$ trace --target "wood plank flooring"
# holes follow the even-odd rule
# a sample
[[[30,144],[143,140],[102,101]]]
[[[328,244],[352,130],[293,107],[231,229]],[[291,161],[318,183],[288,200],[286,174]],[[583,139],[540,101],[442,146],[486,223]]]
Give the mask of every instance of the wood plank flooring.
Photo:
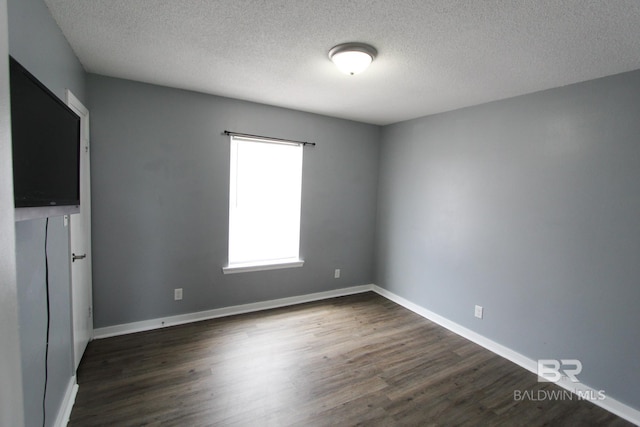
[[[374,293],[351,296],[94,341],[90,343],[78,372],[79,390],[68,426],[347,426],[356,425],[379,426],[628,426],[632,425],[585,400],[514,400],[514,390],[546,391],[562,390],[550,383],[538,383],[535,375]]]

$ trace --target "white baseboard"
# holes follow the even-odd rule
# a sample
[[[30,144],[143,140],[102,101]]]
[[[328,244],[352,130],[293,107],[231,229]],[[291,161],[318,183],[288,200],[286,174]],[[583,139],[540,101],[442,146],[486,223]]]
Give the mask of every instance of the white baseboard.
[[[298,296],[278,299],[261,302],[226,307],[204,311],[142,321],[94,329],[94,339],[99,339],[132,333],[151,330],[199,321],[247,313],[288,306],[342,296],[356,294],[371,291],[374,286],[369,284]]]
[[[66,427],[68,423],[75,400],[77,394],[78,388],[75,375],[71,377],[68,385],[61,405],[58,412],[54,425],[56,427]]]
[[[385,289],[372,285],[372,290],[382,296],[445,328],[532,372],[537,375],[537,362],[511,349],[493,341],[477,333],[416,304]],[[605,399],[590,401],[608,411],[636,425],[640,425],[640,411],[622,403],[606,395]],[[598,395],[598,391],[582,383],[573,383],[568,378],[564,378],[555,384],[577,395]]]

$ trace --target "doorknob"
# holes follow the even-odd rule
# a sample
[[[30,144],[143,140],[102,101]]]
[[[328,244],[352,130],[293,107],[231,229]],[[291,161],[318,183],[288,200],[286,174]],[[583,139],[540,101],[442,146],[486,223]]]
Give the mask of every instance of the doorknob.
[[[75,255],[75,253],[72,253],[72,262],[76,262],[74,261],[79,260],[86,258],[86,254],[79,255]]]

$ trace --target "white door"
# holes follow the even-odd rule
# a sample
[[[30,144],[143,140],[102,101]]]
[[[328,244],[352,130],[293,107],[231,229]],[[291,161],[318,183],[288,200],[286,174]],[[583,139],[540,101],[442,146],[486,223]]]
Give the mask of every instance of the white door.
[[[80,168],[80,213],[70,215],[70,225],[71,271],[71,284],[74,354],[74,366],[76,371],[88,343],[93,336],[92,297],[91,219],[90,173],[89,112],[73,94],[67,90],[67,105],[81,117]]]

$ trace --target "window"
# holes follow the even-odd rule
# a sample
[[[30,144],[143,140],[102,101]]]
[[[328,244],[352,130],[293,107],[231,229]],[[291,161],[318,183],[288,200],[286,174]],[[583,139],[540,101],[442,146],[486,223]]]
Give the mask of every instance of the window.
[[[225,274],[238,272],[303,266],[299,256],[301,195],[303,146],[300,144],[231,135],[230,175],[228,267],[222,268]]]

